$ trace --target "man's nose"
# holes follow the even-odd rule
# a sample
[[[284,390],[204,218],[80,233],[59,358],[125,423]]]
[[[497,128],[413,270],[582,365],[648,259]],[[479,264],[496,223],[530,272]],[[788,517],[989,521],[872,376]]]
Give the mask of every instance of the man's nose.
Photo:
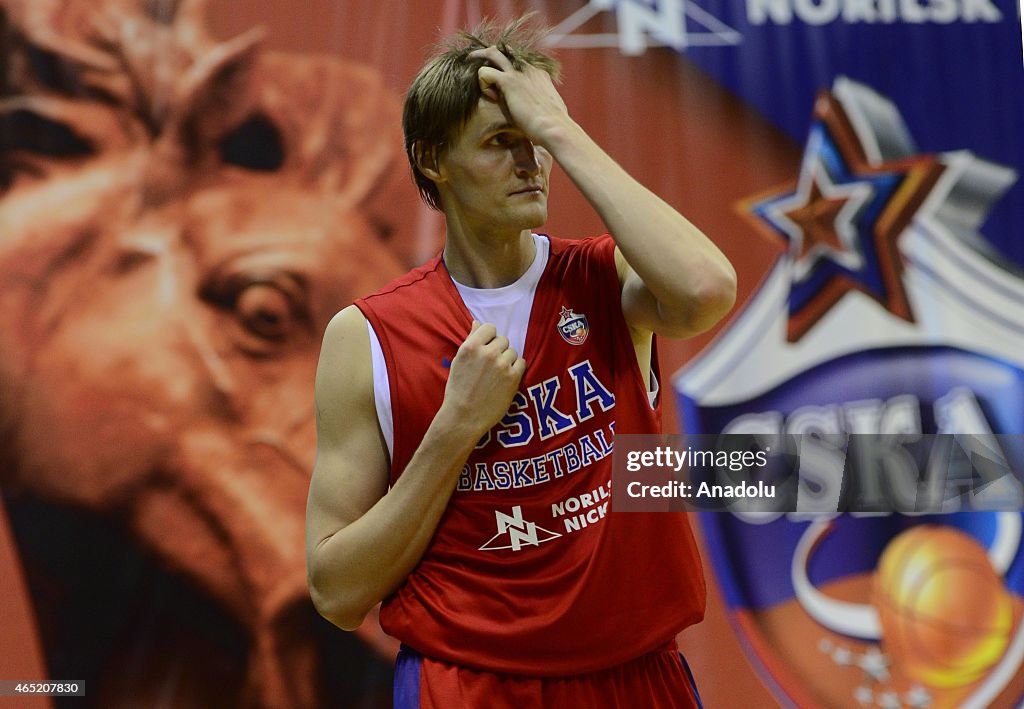
[[[531,177],[540,173],[541,167],[537,157],[535,148],[532,142],[526,138],[517,142],[513,149],[513,154],[517,176],[524,177]]]

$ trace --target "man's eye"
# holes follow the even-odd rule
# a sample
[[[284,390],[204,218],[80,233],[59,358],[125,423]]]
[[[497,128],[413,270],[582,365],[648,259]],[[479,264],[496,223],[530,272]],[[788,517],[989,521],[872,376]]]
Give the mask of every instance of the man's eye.
[[[508,147],[512,142],[511,136],[507,134],[499,134],[492,137],[489,143],[497,147]]]

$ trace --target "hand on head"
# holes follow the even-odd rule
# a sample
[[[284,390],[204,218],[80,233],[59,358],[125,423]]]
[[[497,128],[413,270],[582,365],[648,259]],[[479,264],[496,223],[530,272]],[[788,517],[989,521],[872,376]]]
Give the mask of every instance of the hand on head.
[[[544,70],[524,62],[519,69],[515,67],[512,60],[494,45],[470,52],[469,57],[486,61],[477,71],[480,88],[485,99],[499,103],[507,118],[535,142],[546,146],[549,132],[569,120],[568,111],[549,74]]]

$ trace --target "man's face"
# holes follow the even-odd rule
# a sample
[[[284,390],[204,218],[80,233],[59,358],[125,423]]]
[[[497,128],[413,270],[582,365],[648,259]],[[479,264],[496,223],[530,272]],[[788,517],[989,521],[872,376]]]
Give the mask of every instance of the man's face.
[[[438,166],[442,177],[439,187],[447,216],[459,220],[471,229],[520,231],[541,226],[547,220],[547,203],[552,157],[544,148],[534,145],[526,135],[506,118],[498,104],[481,97],[476,109],[460,133],[439,158]]]

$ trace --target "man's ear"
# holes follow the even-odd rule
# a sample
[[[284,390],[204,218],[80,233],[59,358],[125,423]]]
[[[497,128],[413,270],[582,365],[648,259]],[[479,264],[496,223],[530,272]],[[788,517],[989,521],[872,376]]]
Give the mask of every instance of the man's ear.
[[[442,179],[438,156],[439,151],[436,145],[428,144],[424,141],[416,141],[413,146],[412,151],[414,160],[419,171],[430,180],[434,182],[440,182]]]

